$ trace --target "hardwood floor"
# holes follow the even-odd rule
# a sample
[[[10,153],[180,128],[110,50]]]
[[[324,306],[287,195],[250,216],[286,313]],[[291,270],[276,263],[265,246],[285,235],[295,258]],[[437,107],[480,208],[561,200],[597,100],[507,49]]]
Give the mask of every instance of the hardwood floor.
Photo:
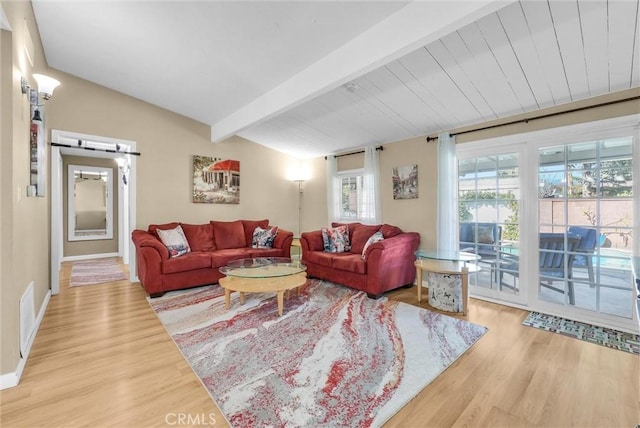
[[[0,393],[2,427],[48,427],[103,426],[136,427],[159,426],[228,426],[219,410],[180,353],[146,301],[146,295],[140,285],[122,281],[99,285],[68,288],[71,263],[65,263],[61,275],[61,294],[52,297],[19,385]],[[520,325],[528,312],[472,299],[466,319],[488,327],[490,331],[388,422],[385,427],[437,427],[460,426],[496,427],[566,427],[632,427],[640,423],[640,357]],[[388,294],[390,298],[416,305],[415,288],[398,290]]]

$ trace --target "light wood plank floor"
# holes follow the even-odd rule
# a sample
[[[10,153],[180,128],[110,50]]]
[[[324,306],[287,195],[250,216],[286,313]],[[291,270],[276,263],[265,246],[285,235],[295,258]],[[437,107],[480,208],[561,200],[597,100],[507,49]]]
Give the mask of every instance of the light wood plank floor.
[[[61,294],[52,297],[33,347],[20,384],[16,387],[0,392],[1,427],[48,427],[105,426],[131,427],[172,426],[227,426],[217,407],[181,355],[146,301],[146,295],[140,285],[122,281],[99,285],[68,288],[71,263],[65,263],[61,276]],[[637,356],[520,325],[527,312],[473,299],[466,320],[490,327],[487,334],[389,421],[385,427],[437,427],[460,426],[495,427],[633,427],[640,422],[640,360]],[[390,298],[416,305],[415,287],[388,293]]]

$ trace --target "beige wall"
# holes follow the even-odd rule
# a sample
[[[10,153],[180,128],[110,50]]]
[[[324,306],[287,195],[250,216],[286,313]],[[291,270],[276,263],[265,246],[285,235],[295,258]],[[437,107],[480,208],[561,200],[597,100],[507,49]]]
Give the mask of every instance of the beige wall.
[[[118,197],[119,189],[117,164],[114,159],[74,156],[70,156],[62,155],[63,169],[62,173],[63,177],[62,189],[63,197],[63,256],[66,257],[97,254],[114,253],[118,253],[119,234],[118,221]],[[112,168],[113,185],[113,239],[107,239],[83,241],[68,241],[68,164],[76,165]]]
[[[20,359],[19,348],[19,300],[30,283],[35,282],[35,311],[39,310],[49,290],[49,223],[48,219],[49,197],[26,197],[26,189],[30,182],[29,134],[30,120],[30,107],[26,96],[21,93],[20,78],[24,74],[31,83],[36,84],[31,73],[46,72],[46,65],[30,2],[3,2],[2,6],[12,29],[11,34],[3,31],[2,73],[1,77],[3,118],[9,115],[11,122],[8,133],[3,119],[2,144],[2,188],[2,216],[3,234],[1,242],[3,267],[2,274],[0,310],[2,322],[2,334],[0,358],[0,374],[15,372]],[[34,65],[29,64],[24,53],[25,24],[27,25],[34,41]],[[12,166],[4,169],[8,157]],[[8,188],[4,187],[6,182],[10,183]],[[9,41],[11,46],[6,46]]]
[[[48,126],[54,129],[135,141],[137,150],[142,155],[136,158],[137,220],[135,227],[146,228],[149,224],[175,221],[202,223],[212,220],[230,220],[242,218],[269,218],[272,223],[293,232],[297,227],[297,212],[296,185],[288,180],[286,174],[294,160],[290,157],[238,137],[234,137],[216,144],[210,142],[210,127],[203,124],[56,70],[51,70],[49,74],[62,82],[49,104]],[[199,155],[240,160],[240,204],[192,204],[192,155]]]

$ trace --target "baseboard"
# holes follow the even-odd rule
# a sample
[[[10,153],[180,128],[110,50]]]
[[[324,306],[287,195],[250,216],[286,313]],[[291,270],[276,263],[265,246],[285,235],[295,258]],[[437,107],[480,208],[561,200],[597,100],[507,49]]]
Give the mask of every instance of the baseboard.
[[[63,257],[61,261],[65,262],[66,261],[75,261],[92,259],[103,258],[119,257],[119,253],[118,252],[115,252],[111,253],[106,253],[86,255],[70,256]]]
[[[48,290],[47,294],[46,294],[37,316],[35,323],[34,333],[32,335],[28,343],[27,343],[25,355],[23,355],[19,362],[15,372],[8,373],[0,376],[0,390],[2,390],[17,386],[19,383],[31,349],[36,337],[47,307],[51,297],[51,290]]]

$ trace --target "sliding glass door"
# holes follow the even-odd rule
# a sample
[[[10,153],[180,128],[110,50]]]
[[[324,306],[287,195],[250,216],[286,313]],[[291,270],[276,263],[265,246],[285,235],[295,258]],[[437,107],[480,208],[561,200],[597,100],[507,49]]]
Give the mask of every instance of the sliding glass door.
[[[633,312],[633,294],[631,260],[634,237],[633,136],[624,136],[542,147],[538,149],[538,208],[540,244],[538,294],[540,300],[557,304],[631,319]],[[556,239],[555,246],[548,244]]]
[[[503,137],[475,143],[458,144],[457,152],[458,160],[460,249],[481,255],[481,271],[471,280],[471,296],[526,306],[532,310],[627,331],[637,331],[636,299],[631,262],[633,256],[640,256],[640,196],[638,192],[640,170],[639,115]]]
[[[482,155],[475,151],[466,151],[458,154],[458,167],[459,189],[458,199],[459,213],[459,242],[461,250],[478,254],[481,258],[479,262],[481,271],[470,279],[472,293],[496,299],[514,302],[523,302],[518,259],[520,251],[521,170],[520,165],[522,157],[520,152],[512,147],[505,151],[498,148],[492,150],[482,149]]]

